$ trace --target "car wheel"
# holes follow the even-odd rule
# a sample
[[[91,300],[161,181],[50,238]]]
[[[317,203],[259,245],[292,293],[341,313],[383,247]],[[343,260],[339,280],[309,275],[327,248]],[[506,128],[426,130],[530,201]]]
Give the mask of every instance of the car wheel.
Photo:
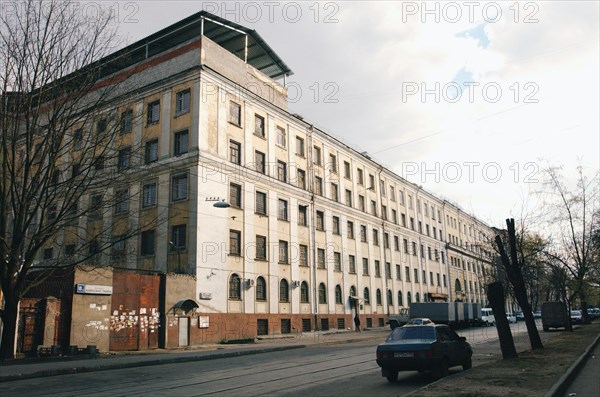
[[[397,382],[398,378],[398,371],[396,371],[390,370],[387,376],[386,377],[388,381],[389,382],[393,383]]]
[[[463,370],[467,370],[471,368],[472,368],[472,358],[470,355],[465,361],[462,366],[463,368]]]

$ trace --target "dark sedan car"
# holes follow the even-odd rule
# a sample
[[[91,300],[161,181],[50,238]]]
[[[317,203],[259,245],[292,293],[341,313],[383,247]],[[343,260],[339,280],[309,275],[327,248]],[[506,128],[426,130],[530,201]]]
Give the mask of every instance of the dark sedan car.
[[[377,347],[377,363],[382,369],[382,376],[391,382],[397,381],[399,371],[421,371],[432,370],[437,377],[443,377],[447,375],[450,367],[461,365],[465,370],[471,368],[472,362],[472,350],[465,337],[461,337],[446,325],[433,324],[425,325],[407,325],[394,329],[386,341]]]

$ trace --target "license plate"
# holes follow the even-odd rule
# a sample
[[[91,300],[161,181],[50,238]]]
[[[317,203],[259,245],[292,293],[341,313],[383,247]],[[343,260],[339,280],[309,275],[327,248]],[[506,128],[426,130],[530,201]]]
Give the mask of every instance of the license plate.
[[[396,352],[398,353],[394,353],[394,358],[402,358],[413,357],[414,355],[414,353],[412,352]]]

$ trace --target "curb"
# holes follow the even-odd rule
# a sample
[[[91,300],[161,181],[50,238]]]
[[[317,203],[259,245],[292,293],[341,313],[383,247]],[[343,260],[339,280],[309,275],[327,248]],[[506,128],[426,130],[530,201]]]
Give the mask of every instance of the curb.
[[[567,371],[561,377],[545,395],[545,397],[558,397],[564,395],[568,387],[572,382],[587,361],[591,353],[600,341],[600,334],[595,339],[573,365],[571,365]]]
[[[308,345],[293,345],[291,346],[285,346],[266,348],[247,350],[242,350],[226,352],[222,352],[200,356],[191,355],[184,357],[170,357],[159,358],[152,360],[121,363],[110,363],[97,365],[93,365],[40,371],[26,374],[24,373],[4,376],[0,376],[0,383],[10,381],[70,374],[108,370],[129,368],[168,364],[196,361],[202,361],[222,358],[226,358],[281,351],[304,348]]]

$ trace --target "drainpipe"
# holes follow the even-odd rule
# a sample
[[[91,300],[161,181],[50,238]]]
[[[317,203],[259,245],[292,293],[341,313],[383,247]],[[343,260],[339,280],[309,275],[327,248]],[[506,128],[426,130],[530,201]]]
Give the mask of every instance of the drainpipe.
[[[385,235],[385,219],[383,215],[383,210],[381,211],[382,217],[382,238],[383,254],[384,280],[384,292],[386,307],[385,311],[389,319],[390,313],[389,309],[390,303],[388,300],[388,289],[387,260],[386,256]],[[380,166],[378,170],[378,175],[376,183],[379,183],[381,191],[381,174],[384,166]],[[383,197],[385,193],[380,191],[380,197]],[[391,263],[390,265],[390,272],[391,270]],[[383,198],[382,203],[383,205]]]
[[[442,217],[444,230],[443,231],[444,244],[444,248],[446,255],[447,280],[448,284],[447,289],[448,287],[448,301],[452,303],[452,283],[450,271],[450,267],[449,246],[449,242],[445,240],[447,240],[446,231],[447,231],[446,218],[445,208],[446,202],[443,202],[442,207]]]
[[[320,328],[318,322],[318,297],[317,292],[316,245],[316,240],[315,207],[314,178],[313,155],[313,144],[312,135],[315,127],[311,124],[308,130],[307,138],[308,184],[308,189],[310,196],[309,210],[310,214],[310,262],[312,291],[313,305],[314,329],[317,330]]]

